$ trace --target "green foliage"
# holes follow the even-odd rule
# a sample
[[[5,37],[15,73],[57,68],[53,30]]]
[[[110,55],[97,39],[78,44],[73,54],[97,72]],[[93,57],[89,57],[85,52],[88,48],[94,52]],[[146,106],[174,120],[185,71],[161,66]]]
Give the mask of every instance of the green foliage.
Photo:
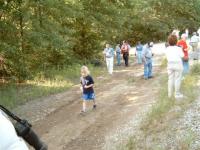
[[[0,84],[0,103],[5,106],[12,108],[16,106],[17,105],[23,104],[28,101],[41,97],[56,93],[65,91],[69,88],[73,86],[75,84],[79,84],[80,80],[80,70],[81,66],[79,64],[75,64],[77,65],[70,66],[59,71],[57,69],[53,70],[47,70],[45,73],[43,72],[38,73],[34,78],[34,80],[29,80],[25,82],[27,83],[8,83]],[[95,78],[97,76],[101,75],[104,70],[103,71],[101,67],[95,67],[91,65],[88,65],[89,68],[93,77]]]
[[[131,44],[135,44],[139,40],[143,42],[152,41],[165,40],[166,36],[172,29],[177,28],[181,30],[188,28],[194,30],[199,26],[200,14],[199,10],[200,4],[198,0],[185,1],[179,0],[176,1],[168,0],[163,1],[159,0],[151,0],[147,1],[143,0],[114,0],[110,1],[102,0],[97,1],[91,0],[33,0],[4,0],[0,2],[0,53],[5,58],[4,67],[0,67],[0,75],[6,77],[13,77],[18,80],[21,81],[33,78],[40,72],[44,72],[50,68],[60,68],[79,63],[86,63],[92,60],[96,60],[101,59],[101,52],[106,41],[114,45],[125,39],[129,40]]]
[[[194,64],[191,69],[191,74],[196,75],[200,75],[200,64],[198,63],[196,64]]]

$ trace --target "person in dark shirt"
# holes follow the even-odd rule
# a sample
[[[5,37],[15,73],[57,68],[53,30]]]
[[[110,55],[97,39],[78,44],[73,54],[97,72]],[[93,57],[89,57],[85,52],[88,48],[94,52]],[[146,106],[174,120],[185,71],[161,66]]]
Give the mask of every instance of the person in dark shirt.
[[[96,107],[95,98],[94,88],[93,90],[94,82],[92,76],[90,74],[89,70],[87,66],[82,66],[81,69],[81,79],[80,77],[81,88],[83,95],[82,93],[83,105],[81,113],[82,111],[82,113],[86,112],[86,104],[87,102],[92,100],[93,102],[93,109],[97,108]]]

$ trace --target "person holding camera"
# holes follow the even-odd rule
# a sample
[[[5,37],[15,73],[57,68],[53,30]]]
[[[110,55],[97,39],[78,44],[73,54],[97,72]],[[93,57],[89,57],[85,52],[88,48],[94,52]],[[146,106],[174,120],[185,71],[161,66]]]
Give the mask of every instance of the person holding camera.
[[[0,150],[28,150],[28,148],[25,143],[25,142],[22,138],[18,137],[18,136],[12,123],[11,122],[4,113],[0,110]]]

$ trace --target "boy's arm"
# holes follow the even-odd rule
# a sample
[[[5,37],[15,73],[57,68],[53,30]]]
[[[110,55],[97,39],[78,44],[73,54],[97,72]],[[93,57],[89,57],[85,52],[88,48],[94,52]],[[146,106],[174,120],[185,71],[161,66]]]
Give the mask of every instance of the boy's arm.
[[[88,88],[93,87],[94,84],[89,84],[91,85],[85,85],[84,88]]]

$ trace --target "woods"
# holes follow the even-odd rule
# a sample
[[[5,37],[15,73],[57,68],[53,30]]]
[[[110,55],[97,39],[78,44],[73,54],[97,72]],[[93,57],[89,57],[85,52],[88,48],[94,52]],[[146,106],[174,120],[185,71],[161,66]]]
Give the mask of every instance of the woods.
[[[34,78],[37,74],[53,68],[57,69],[69,66],[74,64],[89,63],[94,60],[101,60],[102,50],[106,42],[114,44],[118,43],[125,39],[134,45],[139,39],[143,42],[150,40],[156,41],[165,39],[169,32],[176,28],[182,31],[189,27],[190,32],[197,29],[200,25],[200,1],[196,0],[188,0],[190,1],[178,0],[174,1],[170,0],[160,1],[162,0],[108,0],[102,0],[98,1],[90,0],[0,0],[0,53],[2,62],[0,66],[0,78],[5,77],[11,78],[17,81],[22,81]]]

